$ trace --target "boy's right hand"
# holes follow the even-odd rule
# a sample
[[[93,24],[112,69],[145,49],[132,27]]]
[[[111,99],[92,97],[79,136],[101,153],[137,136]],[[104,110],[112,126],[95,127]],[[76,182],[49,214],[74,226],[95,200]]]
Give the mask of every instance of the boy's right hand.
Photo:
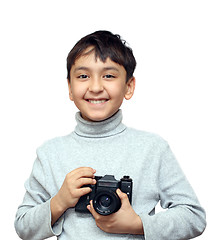
[[[94,184],[97,182],[94,178],[95,170],[89,167],[81,167],[74,170],[67,174],[61,188],[60,189],[57,195],[58,200],[61,205],[65,210],[71,207],[75,207],[80,197],[90,192],[91,192],[91,188],[87,187],[81,188],[83,185]]]
[[[87,187],[82,188],[83,185],[94,184],[97,182],[94,178],[95,170],[89,167],[81,167],[74,170],[67,174],[63,183],[58,193],[51,200],[51,207],[52,221],[52,225],[68,208],[73,207],[75,207],[80,197],[91,192],[91,188]]]

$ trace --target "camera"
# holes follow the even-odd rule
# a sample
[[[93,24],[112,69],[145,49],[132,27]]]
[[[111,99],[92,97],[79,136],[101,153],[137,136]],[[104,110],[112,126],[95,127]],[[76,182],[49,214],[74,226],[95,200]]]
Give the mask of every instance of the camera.
[[[103,177],[99,176],[95,176],[96,181],[96,185],[85,185],[82,187],[89,187],[93,190],[90,193],[85,195],[81,197],[75,207],[75,211],[78,212],[85,213],[89,213],[89,212],[86,206],[90,204],[90,200],[93,200],[93,206],[96,212],[102,215],[108,215],[113,213],[119,210],[121,206],[121,201],[119,197],[115,191],[119,188],[122,192],[126,193],[129,199],[130,203],[132,202],[132,187],[133,185],[132,180],[129,176],[125,176],[119,181],[115,179],[113,175],[106,175]]]

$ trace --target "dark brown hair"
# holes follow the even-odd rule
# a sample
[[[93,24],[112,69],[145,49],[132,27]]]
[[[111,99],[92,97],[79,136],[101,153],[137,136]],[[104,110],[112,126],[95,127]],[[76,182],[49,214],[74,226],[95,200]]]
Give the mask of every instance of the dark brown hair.
[[[85,50],[89,47],[94,47],[90,51],[84,54],[88,54],[94,51],[96,59],[98,58],[102,61],[105,62],[107,58],[109,58],[116,63],[122,65],[125,69],[127,74],[126,78],[126,82],[132,77],[136,66],[136,61],[131,48],[126,45],[126,41],[122,40],[120,36],[116,34],[112,34],[111,32],[107,31],[97,31],[90,34],[80,39],[69,53],[67,59],[67,70],[68,74],[67,77],[70,82],[70,71],[72,66],[79,57],[83,55]]]

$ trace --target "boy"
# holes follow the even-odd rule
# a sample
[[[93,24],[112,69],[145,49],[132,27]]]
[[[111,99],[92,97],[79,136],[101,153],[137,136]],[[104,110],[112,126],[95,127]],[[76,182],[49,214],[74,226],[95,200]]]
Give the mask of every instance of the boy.
[[[122,124],[122,113],[119,109],[124,99],[129,100],[133,95],[135,87],[135,80],[133,73],[136,65],[136,61],[130,48],[126,46],[119,36],[106,31],[97,31],[81,39],[69,53],[67,61],[69,96],[80,111],[76,115],[77,125],[74,132],[64,137],[57,138],[47,142],[37,150],[37,157],[30,177],[25,184],[26,192],[22,205],[18,209],[15,222],[15,227],[18,234],[22,239],[44,239],[55,235],[59,239],[118,239],[177,240],[194,238],[203,232],[206,224],[204,211],[200,205],[192,189],[181,170],[166,141],[156,135],[149,133],[129,128]],[[130,204],[128,196],[119,189],[115,190],[121,201],[121,207],[117,212],[104,216],[96,212],[91,201],[87,208],[91,214],[74,211],[80,197],[91,192],[91,188],[85,185],[96,185],[95,175],[103,176],[108,174],[113,175],[118,179],[125,175],[130,175],[133,181],[132,205]],[[159,202],[166,211],[155,214],[155,206]]]

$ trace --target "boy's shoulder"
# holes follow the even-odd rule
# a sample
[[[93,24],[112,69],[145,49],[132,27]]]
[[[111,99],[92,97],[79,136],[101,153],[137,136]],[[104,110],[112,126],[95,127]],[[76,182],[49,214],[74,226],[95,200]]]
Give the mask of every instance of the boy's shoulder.
[[[162,137],[159,134],[152,132],[147,131],[134,128],[128,127],[127,130],[128,134],[128,138],[129,138],[138,143],[138,144],[155,145],[163,146],[163,147],[168,145],[168,142]]]
[[[40,152],[49,152],[49,153],[58,151],[58,149],[66,145],[66,143],[70,141],[70,135],[72,134],[67,134],[69,135],[55,137],[48,140],[47,140],[40,145],[37,149],[37,153]]]

